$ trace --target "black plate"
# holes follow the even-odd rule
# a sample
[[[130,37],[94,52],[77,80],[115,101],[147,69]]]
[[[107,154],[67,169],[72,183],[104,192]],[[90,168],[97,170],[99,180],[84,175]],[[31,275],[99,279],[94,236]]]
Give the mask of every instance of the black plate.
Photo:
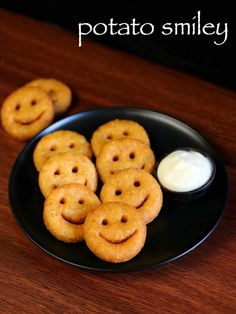
[[[186,124],[169,116],[148,110],[122,107],[97,109],[79,113],[66,118],[52,125],[44,130],[25,147],[17,159],[12,171],[9,184],[9,198],[13,213],[18,223],[29,238],[42,249],[51,255],[63,261],[79,267],[97,270],[114,271],[131,271],[151,268],[173,260],[189,252],[207,238],[219,221],[223,213],[227,198],[227,176],[224,168],[214,148],[197,132]],[[216,164],[216,175],[212,186],[204,197],[190,202],[183,202],[164,197],[164,204],[159,216],[148,227],[147,239],[144,247],[138,255],[128,262],[119,264],[112,264],[104,262],[93,255],[88,249],[84,243],[72,244],[65,244],[57,240],[45,229],[42,218],[43,204],[44,200],[37,183],[38,175],[33,163],[33,152],[36,144],[41,137],[55,130],[66,129],[80,132],[90,139],[93,131],[100,125],[115,118],[134,120],[142,124],[149,134],[153,150],[158,160],[162,155],[180,147],[192,147],[204,151],[212,156]]]

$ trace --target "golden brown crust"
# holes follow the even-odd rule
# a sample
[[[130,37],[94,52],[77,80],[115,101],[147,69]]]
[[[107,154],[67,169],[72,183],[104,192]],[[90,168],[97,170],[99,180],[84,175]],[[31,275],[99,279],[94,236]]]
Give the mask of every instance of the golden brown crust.
[[[32,138],[39,132],[44,128],[48,126],[53,120],[54,116],[54,111],[53,107],[52,102],[46,93],[40,89],[36,87],[29,86],[25,86],[15,91],[6,98],[3,104],[1,111],[1,118],[2,124],[4,128],[8,133],[14,137],[19,140],[28,140]]]
[[[72,96],[70,88],[66,85],[60,81],[55,79],[49,78],[40,78],[32,81],[27,84],[26,86],[35,86],[41,89],[45,92],[47,93],[53,104],[55,115],[59,115],[63,113],[68,109],[71,104]]]
[[[132,168],[142,169],[150,173],[154,171],[153,170],[155,165],[155,157],[153,152],[150,147],[134,139],[128,138],[127,139],[113,140],[103,146],[100,152],[97,157],[96,164],[99,175],[102,181],[105,182],[109,177],[111,175],[117,172],[125,169]]]
[[[44,196],[47,197],[52,190],[56,188],[65,184],[73,183],[77,183],[85,185],[94,192],[96,191],[97,187],[97,174],[96,169],[93,163],[85,156],[81,154],[77,154],[72,152],[68,152],[64,153],[58,154],[50,158],[45,161],[39,174],[39,186]]]
[[[84,225],[84,238],[88,247],[96,256],[105,261],[115,263],[125,262],[131,259],[138,254],[144,245],[146,237],[146,227],[142,217],[132,206],[120,203],[106,203],[99,206],[94,210],[88,213]]]
[[[82,185],[78,184],[67,184],[56,189],[51,192],[45,201],[43,215],[44,223],[49,232],[55,237],[59,240],[69,243],[82,241],[84,240],[83,229],[84,221],[89,211],[90,211],[97,207],[100,203],[98,197],[90,190],[86,187]]]
[[[59,153],[69,152],[73,152],[80,153],[84,155],[89,158],[93,157],[92,156],[92,151],[89,143],[84,136],[76,132],[65,130],[60,130],[49,134],[41,138],[36,147],[33,154],[34,164],[39,172],[44,162],[49,158]]]
[[[136,169],[128,169],[119,172],[109,177],[109,178],[103,186],[101,191],[100,198],[103,203],[110,202],[122,202],[130,205],[136,208],[137,211],[140,212],[144,219],[147,224],[157,217],[161,209],[163,200],[162,192],[159,184],[152,175],[142,170]]]
[[[132,138],[140,141],[149,146],[150,146],[150,143],[148,135],[145,130],[141,125],[134,121],[130,120],[121,120],[117,119],[108,122],[102,125],[93,133],[91,141],[91,145],[95,156],[97,156],[103,146],[111,140],[117,139],[128,138]]]

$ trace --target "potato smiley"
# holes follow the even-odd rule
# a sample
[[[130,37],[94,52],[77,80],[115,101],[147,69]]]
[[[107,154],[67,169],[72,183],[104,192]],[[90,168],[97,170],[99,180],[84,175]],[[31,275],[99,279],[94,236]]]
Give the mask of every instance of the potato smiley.
[[[86,187],[82,185],[78,184],[68,184],[52,191],[48,197],[45,202],[43,214],[44,223],[48,231],[59,240],[69,243],[83,241],[84,238],[83,233],[83,227],[84,221],[89,211],[93,209],[100,204],[98,197],[90,190]]]
[[[161,209],[162,205],[163,198],[161,189],[158,183],[152,175],[143,170],[139,169],[127,169],[114,174],[110,177],[103,186],[101,191],[100,198],[103,203],[108,202],[122,202],[130,205],[136,208],[136,210],[140,212],[144,219],[146,223],[150,223],[153,219],[157,217]]]
[[[44,128],[48,126],[52,121],[54,117],[54,111],[52,102],[46,93],[40,89],[36,87],[31,87],[23,87],[17,90],[8,96],[3,103],[1,112],[1,116],[2,124],[5,130],[11,135],[17,139],[22,140],[27,140],[32,138],[39,132]]]
[[[64,113],[69,107],[71,105],[72,95],[71,91],[67,85],[58,80],[50,78],[39,78],[41,79],[36,79],[27,84],[26,86],[35,86],[41,89],[45,92],[47,93],[53,104],[55,115],[59,115]]]
[[[146,237],[146,226],[142,217],[134,207],[121,203],[110,203],[102,204],[92,211],[88,213],[84,225],[84,238],[88,247],[96,256],[105,261],[114,263],[118,263],[128,261],[138,254],[144,245]]]
[[[134,168],[143,169],[150,173],[153,171],[155,164],[155,157],[153,152],[149,146],[141,142],[131,138],[127,138],[125,139],[113,140],[103,146],[98,155],[96,161],[96,165],[100,178],[104,182],[113,174],[119,171],[130,168]]]
[[[147,145],[150,146],[150,141],[147,133],[143,127],[135,121],[129,120],[124,120],[116,119],[108,122],[102,125],[93,133],[91,141],[92,148],[94,152],[95,156],[97,156],[104,145],[112,140],[126,138],[132,138],[138,140]]]
[[[59,153],[70,152],[74,152],[82,154],[89,158],[93,157],[92,156],[92,151],[90,145],[84,136],[76,132],[71,131],[67,130],[59,130],[51,133],[41,138],[36,147],[34,151],[33,157],[34,163],[39,172],[45,161],[49,158]]]
[[[39,186],[41,191],[45,198],[49,195],[52,190],[57,188],[60,186],[71,183],[76,183],[84,185],[94,192],[96,191],[97,187],[97,174],[96,169],[94,165],[90,159],[83,155],[71,152],[66,152],[55,155],[46,160],[39,174]]]

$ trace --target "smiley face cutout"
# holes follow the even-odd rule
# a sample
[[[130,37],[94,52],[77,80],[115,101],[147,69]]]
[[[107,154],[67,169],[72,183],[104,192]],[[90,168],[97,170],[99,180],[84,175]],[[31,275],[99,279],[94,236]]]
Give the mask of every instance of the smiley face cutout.
[[[128,138],[127,139],[113,140],[103,146],[99,153],[97,157],[96,164],[99,175],[102,181],[105,182],[109,177],[111,175],[119,171],[130,168],[134,168],[143,169],[150,173],[153,171],[155,164],[155,157],[153,152],[149,146],[138,141],[134,139]]]
[[[84,223],[84,238],[88,247],[96,256],[105,261],[115,263],[128,261],[138,254],[144,245],[146,237],[146,227],[142,217],[133,207],[122,203],[103,203],[94,210],[89,212]]]
[[[41,89],[45,92],[47,93],[53,104],[55,115],[59,115],[64,113],[69,107],[71,103],[72,98],[72,94],[71,91],[67,85],[58,80],[50,78],[39,78],[41,79],[36,79],[27,84],[26,86],[33,86],[37,87]]]
[[[33,137],[44,128],[48,126],[52,121],[54,117],[54,112],[52,103],[50,99],[45,92],[35,87],[24,87],[17,90],[8,96],[5,100],[2,107],[1,114],[2,125],[7,132],[14,137],[20,140],[27,140]]]
[[[85,156],[81,154],[77,154],[72,152],[67,152],[65,153],[58,154],[46,160],[39,174],[39,186],[41,191],[45,198],[49,195],[52,190],[66,184],[72,183],[76,183],[84,185],[94,192],[96,191],[97,185],[97,174],[96,169],[93,163]]]
[[[36,147],[33,154],[34,164],[39,172],[42,166],[47,159],[59,153],[69,152],[73,152],[80,153],[90,158],[92,157],[92,151],[90,145],[84,136],[76,132],[71,131],[67,130],[60,130],[49,134],[41,138]]]
[[[136,122],[131,120],[123,120],[117,119],[108,122],[102,125],[93,133],[91,141],[92,148],[94,152],[95,156],[97,156],[104,145],[112,140],[126,138],[132,138],[140,141],[149,146],[150,146],[150,143],[148,135],[144,128]]]
[[[153,219],[157,217],[161,209],[163,200],[162,192],[160,186],[153,176],[143,170],[137,169],[128,169],[119,172],[109,177],[109,178],[103,186],[101,191],[100,198],[103,203],[110,202],[122,202],[135,207],[137,212],[141,214],[146,224],[150,223]]]
[[[44,207],[43,215],[44,223],[48,231],[55,237],[59,240],[69,243],[83,241],[84,237],[83,227],[85,219],[89,211],[92,210],[101,204],[97,196],[90,190],[86,187],[82,185],[78,184],[67,184],[52,191],[49,195],[45,202]]]

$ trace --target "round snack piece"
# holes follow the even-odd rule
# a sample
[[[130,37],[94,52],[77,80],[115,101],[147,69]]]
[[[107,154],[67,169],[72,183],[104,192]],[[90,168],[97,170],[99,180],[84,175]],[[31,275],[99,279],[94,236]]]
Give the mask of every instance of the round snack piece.
[[[128,138],[126,139],[114,140],[104,145],[101,150],[97,157],[96,164],[98,172],[102,181],[105,182],[108,178],[111,175],[118,171],[130,168],[139,168],[151,173],[153,171],[155,164],[155,157],[153,152],[150,147],[134,139]]]
[[[54,106],[55,114],[59,115],[65,112],[69,107],[71,103],[72,97],[71,91],[68,86],[61,82],[55,79],[49,78],[51,79],[42,78],[34,80],[27,84],[27,86],[35,86],[42,89],[42,90],[46,92],[52,101]]]
[[[90,158],[92,157],[92,151],[90,145],[84,136],[78,133],[71,131],[64,130],[60,130],[49,134],[41,138],[36,147],[33,154],[34,164],[39,172],[43,164],[47,159],[56,154],[71,151],[82,154]]]
[[[146,223],[150,223],[153,219],[157,217],[161,209],[163,200],[162,192],[160,186],[153,176],[143,170],[137,169],[126,169],[128,170],[121,171],[109,177],[109,178],[103,186],[101,191],[100,198],[102,202],[122,202],[130,205],[136,208],[137,212],[141,213]]]
[[[108,143],[110,140],[126,138],[133,138],[142,142],[150,146],[149,138],[145,130],[141,125],[134,121],[130,120],[121,120],[117,119],[108,122],[102,125],[93,133],[91,141],[92,148],[95,156],[97,156],[104,144]]]
[[[2,124],[5,130],[11,135],[17,139],[22,140],[27,140],[32,138],[39,132],[44,128],[48,126],[52,121],[54,117],[54,111],[52,102],[46,93],[37,87],[27,86],[28,87],[23,87],[17,90],[8,96],[3,103],[1,111],[1,116]]]
[[[47,197],[52,190],[56,188],[65,184],[74,183],[78,183],[86,186],[93,191],[96,191],[97,185],[97,174],[95,166],[87,157],[81,154],[77,154],[72,152],[67,152],[65,153],[58,154],[46,160],[41,169],[39,176],[39,186],[43,195]]]
[[[67,184],[56,189],[51,192],[45,202],[44,207],[43,215],[44,223],[49,232],[55,237],[59,240],[69,243],[83,241],[84,239],[83,231],[84,221],[89,211],[90,211],[97,207],[101,203],[96,195],[90,190],[85,186],[78,184]]]
[[[134,207],[121,203],[106,203],[99,206],[94,210],[89,212],[84,223],[84,238],[88,247],[96,256],[105,261],[115,263],[128,261],[138,254],[144,245],[146,237],[146,227],[142,217]]]

